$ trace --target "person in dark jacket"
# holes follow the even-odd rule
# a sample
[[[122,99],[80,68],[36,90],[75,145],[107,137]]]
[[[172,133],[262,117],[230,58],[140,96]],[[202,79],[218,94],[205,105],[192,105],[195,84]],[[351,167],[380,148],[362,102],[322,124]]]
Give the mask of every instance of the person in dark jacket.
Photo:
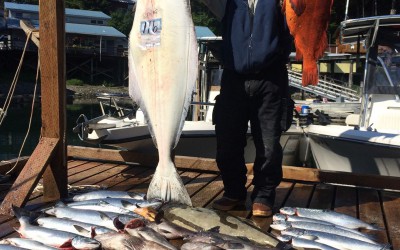
[[[275,190],[282,180],[282,148],[280,144],[280,137],[283,129],[281,123],[288,95],[288,75],[286,65],[290,52],[292,40],[284,16],[281,11],[279,0],[202,0],[222,23],[222,36],[221,57],[224,70],[222,75],[220,95],[217,97],[213,115],[217,140],[217,148],[216,161],[221,173],[224,186],[224,193],[222,198],[217,200],[213,203],[213,208],[221,210],[232,210],[236,205],[244,204],[247,194],[247,190],[245,186],[247,169],[245,165],[244,152],[249,120],[256,151],[256,156],[253,167],[254,177],[252,182],[254,186],[251,196],[252,204],[252,212],[254,216],[271,216],[275,198]]]

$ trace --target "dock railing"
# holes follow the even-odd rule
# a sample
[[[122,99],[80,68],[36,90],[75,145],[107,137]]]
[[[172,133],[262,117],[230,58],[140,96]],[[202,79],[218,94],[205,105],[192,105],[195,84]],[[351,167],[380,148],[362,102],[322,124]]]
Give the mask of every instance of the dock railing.
[[[338,98],[343,97],[345,102],[351,102],[358,101],[360,98],[356,90],[334,83],[321,79],[319,81],[318,85],[314,86],[310,85],[306,87],[302,86],[302,76],[301,72],[297,72],[292,70],[288,70],[289,74],[289,85],[313,94],[319,95],[327,98],[332,100],[336,100]]]

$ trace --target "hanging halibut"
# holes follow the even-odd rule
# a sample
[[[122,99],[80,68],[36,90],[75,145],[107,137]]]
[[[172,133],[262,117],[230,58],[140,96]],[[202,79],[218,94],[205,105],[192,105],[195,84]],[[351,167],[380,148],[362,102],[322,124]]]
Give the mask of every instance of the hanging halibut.
[[[286,16],[287,23],[290,31],[294,39],[296,50],[296,60],[303,60],[302,86],[311,85],[318,85],[318,71],[316,61],[323,56],[324,52],[327,47],[327,29],[330,18],[331,8],[334,0],[284,0],[283,5],[283,10]]]
[[[172,160],[172,151],[178,142],[182,129],[197,77],[198,67],[198,59],[197,44],[189,0],[139,0],[137,4],[134,21],[130,35],[129,50],[129,94],[139,104],[145,115],[150,131],[159,154],[159,162],[147,193],[147,199],[159,198],[165,201],[172,201],[191,205],[191,201]]]

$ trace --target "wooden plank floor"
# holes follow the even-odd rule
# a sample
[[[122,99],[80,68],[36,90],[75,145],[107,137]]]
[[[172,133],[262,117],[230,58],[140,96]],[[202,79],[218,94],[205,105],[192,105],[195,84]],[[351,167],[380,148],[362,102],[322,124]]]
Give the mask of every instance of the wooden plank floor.
[[[361,219],[367,222],[375,224],[385,230],[370,232],[375,235],[379,242],[392,244],[392,249],[400,249],[400,192],[351,187],[317,183],[303,183],[287,180],[280,184],[277,190],[275,206],[275,211],[284,206],[293,206],[335,210]],[[68,165],[68,183],[73,186],[86,185],[102,185],[111,190],[118,190],[146,192],[155,168],[136,165],[136,166],[113,163],[75,160],[69,160]],[[211,207],[212,201],[222,196],[223,187],[221,178],[217,172],[210,171],[202,172],[187,169],[178,171],[191,197],[194,206]],[[250,212],[251,202],[248,198],[245,206],[230,212],[235,215],[251,219],[259,226],[265,230],[271,232],[270,225],[272,219],[252,217]],[[0,216],[0,239],[17,235],[13,228],[19,226],[15,218],[7,216]],[[33,210],[43,208],[46,204],[42,202],[42,197],[40,193],[33,193],[27,205],[28,208]],[[2,200],[11,184],[0,184],[0,199]],[[250,174],[247,184],[249,197],[252,190],[251,180],[252,176]]]

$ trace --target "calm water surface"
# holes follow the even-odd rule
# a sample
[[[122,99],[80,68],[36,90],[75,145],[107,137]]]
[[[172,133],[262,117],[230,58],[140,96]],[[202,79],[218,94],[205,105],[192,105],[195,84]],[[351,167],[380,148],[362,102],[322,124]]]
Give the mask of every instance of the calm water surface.
[[[17,157],[18,155],[27,132],[31,109],[31,104],[15,104],[10,107],[7,115],[3,123],[0,127],[0,160],[9,160]],[[72,132],[72,128],[76,125],[76,121],[80,114],[85,114],[89,119],[101,115],[101,111],[98,103],[94,99],[93,102],[85,102],[85,104],[73,104],[67,105],[67,145],[76,145],[80,146],[87,145],[79,140],[78,135]],[[25,143],[21,156],[30,156],[37,144],[39,139],[41,124],[41,112],[40,103],[36,103],[29,135]]]

